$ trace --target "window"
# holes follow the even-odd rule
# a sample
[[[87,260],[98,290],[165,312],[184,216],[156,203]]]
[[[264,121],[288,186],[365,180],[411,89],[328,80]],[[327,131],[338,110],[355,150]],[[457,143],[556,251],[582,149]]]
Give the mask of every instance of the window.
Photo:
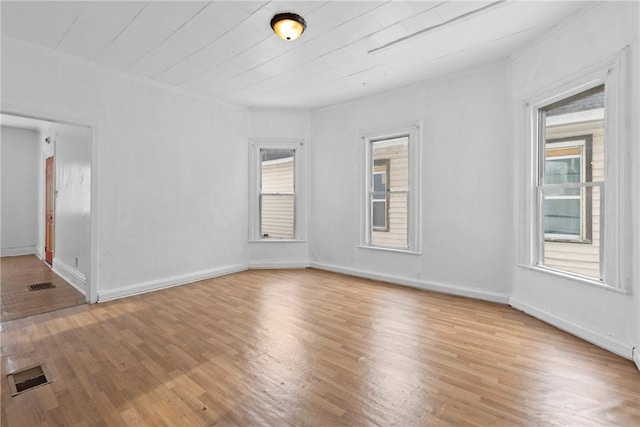
[[[388,220],[389,193],[387,190],[389,187],[389,159],[376,159],[374,162],[373,176],[372,203],[371,209],[372,213],[372,226],[374,231],[389,231]]]
[[[545,208],[543,220],[545,241],[565,241],[591,243],[593,225],[591,221],[592,217],[592,187],[586,187],[582,193],[578,188],[567,189],[563,194],[545,195]],[[591,158],[592,134],[582,136],[547,140],[545,144],[545,157],[544,172],[547,183],[556,185],[588,182],[592,181],[592,162]]]
[[[250,241],[271,241],[298,240],[302,238],[302,200],[300,196],[300,191],[302,184],[299,171],[302,158],[300,154],[302,146],[301,142],[266,141],[252,141],[250,161],[250,183],[252,187],[250,203]]]
[[[538,143],[539,157],[537,186],[538,194],[538,233],[536,237],[538,250],[538,264],[544,267],[603,281],[603,261],[604,235],[600,232],[604,229],[605,181],[605,85],[601,84],[538,108]]]
[[[418,147],[417,141],[418,129],[417,125],[399,128],[395,132],[371,133],[364,137],[366,166],[365,189],[363,246],[416,252],[418,248],[419,227],[418,214]]]
[[[630,291],[633,264],[631,254],[632,211],[630,202],[634,193],[629,154],[632,142],[630,138],[631,118],[627,110],[631,104],[629,81],[631,58],[630,50],[626,47],[617,55],[586,68],[545,88],[538,88],[531,97],[522,99],[521,131],[523,144],[520,151],[518,223],[522,225],[519,231],[519,265],[525,268],[621,292]]]
[[[260,237],[265,238],[294,239],[295,234],[295,190],[294,172],[295,168],[295,150],[269,149],[260,149],[260,190],[259,195],[260,225]]]

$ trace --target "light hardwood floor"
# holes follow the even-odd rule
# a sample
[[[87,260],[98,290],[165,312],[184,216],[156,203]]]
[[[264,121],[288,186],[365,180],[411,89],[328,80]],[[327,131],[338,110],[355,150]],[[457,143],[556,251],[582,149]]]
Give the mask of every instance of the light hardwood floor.
[[[34,255],[26,255],[24,256],[4,257],[0,258],[1,319],[5,321],[29,316],[85,303],[85,296],[56,274],[38,258]],[[33,291],[28,290],[29,285],[50,281],[56,288]]]
[[[640,426],[640,374],[634,364],[506,306],[394,286],[316,270],[283,270],[279,271],[250,271],[96,305],[85,305],[2,323],[2,426],[148,425],[335,426],[519,425]],[[6,373],[37,363],[46,363],[54,382],[14,397],[9,396]]]

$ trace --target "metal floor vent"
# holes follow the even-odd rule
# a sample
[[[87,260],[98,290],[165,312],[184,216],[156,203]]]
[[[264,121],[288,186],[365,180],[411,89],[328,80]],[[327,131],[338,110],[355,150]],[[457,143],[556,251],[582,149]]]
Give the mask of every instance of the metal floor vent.
[[[35,291],[39,290],[55,288],[55,287],[56,286],[49,282],[44,282],[46,283],[39,283],[28,286],[29,291]]]
[[[11,374],[7,375],[12,396],[15,396],[21,393],[51,382],[50,377],[44,365],[36,365]]]

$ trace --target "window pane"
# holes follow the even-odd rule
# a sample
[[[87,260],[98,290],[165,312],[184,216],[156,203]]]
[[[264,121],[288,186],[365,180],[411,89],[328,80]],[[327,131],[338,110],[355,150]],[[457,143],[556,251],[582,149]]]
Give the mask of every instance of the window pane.
[[[273,238],[294,239],[294,195],[269,195],[263,194],[260,199],[261,221],[261,236],[264,238]]]
[[[540,186],[542,192],[540,197],[541,229],[538,237],[542,258],[537,262],[548,267],[601,280],[600,253],[602,249],[600,235],[601,190],[604,186],[605,117],[604,86],[599,86],[561,100],[540,110],[544,139],[541,144],[543,163],[539,166],[542,170]],[[601,183],[593,187],[586,187],[581,183]]]
[[[389,167],[390,159],[375,159],[373,166],[372,184],[371,203],[370,207],[371,211],[371,223],[374,230],[381,231],[388,231],[387,227],[388,221],[388,212],[387,208],[388,194],[387,192]]]
[[[579,198],[577,199],[545,199],[543,208],[544,216],[543,223],[545,235],[551,234],[562,235],[571,235],[580,236],[581,228],[581,202]]]
[[[388,185],[390,191],[407,191],[409,187],[409,167],[408,158],[409,154],[408,145],[409,141],[407,136],[393,139],[376,141],[372,142],[372,155],[374,163],[373,168],[374,175],[380,165],[380,161],[385,159],[388,163]]]
[[[291,239],[295,237],[294,231],[295,217],[295,201],[294,190],[295,186],[294,171],[294,150],[260,149],[260,174],[261,179],[260,200],[260,237],[265,238],[274,238]]]
[[[371,243],[375,246],[380,246],[392,248],[406,249],[408,246],[408,236],[407,232],[408,216],[408,195],[405,191],[401,193],[389,193],[388,220],[388,231],[378,231],[373,229],[371,235]],[[374,216],[375,214],[375,201],[374,203]]]
[[[373,179],[373,191],[377,193],[381,193],[380,192],[384,193],[386,190],[386,181],[387,179],[386,172],[374,172]]]
[[[565,115],[598,109],[604,109],[605,105],[605,85],[600,85],[561,100],[543,108],[547,118],[552,117]]]
[[[261,157],[261,193],[294,193],[294,150],[285,150],[263,149],[260,151]]]
[[[591,215],[585,226],[583,234],[584,241],[577,242],[550,239],[544,242],[544,265],[553,268],[597,279],[601,278],[600,252],[601,208],[600,203],[602,202],[600,188],[598,186],[591,188],[582,188],[584,203],[591,211]],[[556,225],[558,232],[575,232],[576,219],[572,225],[568,218],[563,226],[560,219]],[[545,200],[545,209],[550,204],[576,202],[572,201]],[[565,206],[557,209],[560,210],[571,211],[571,207]],[[564,235],[564,237],[570,239],[572,235]],[[575,204],[572,212],[575,213]],[[562,237],[559,233],[556,237]],[[547,231],[547,224],[544,229]]]
[[[387,204],[385,199],[379,200],[372,200],[372,224],[375,229],[379,228],[386,229],[387,225],[386,223],[387,219]]]
[[[545,164],[545,184],[552,184],[575,183],[581,182],[581,163],[579,155],[578,157],[564,158],[547,158]]]
[[[371,169],[370,219],[371,217],[370,241],[372,245],[393,248],[406,249],[408,245],[407,225],[408,211],[409,165],[409,138],[405,136],[383,140],[371,141],[371,147],[372,162]]]

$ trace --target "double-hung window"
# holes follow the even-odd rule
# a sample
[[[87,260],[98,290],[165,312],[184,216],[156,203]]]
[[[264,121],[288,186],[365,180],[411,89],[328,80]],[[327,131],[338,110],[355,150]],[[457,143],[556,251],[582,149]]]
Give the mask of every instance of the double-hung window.
[[[414,252],[418,252],[419,234],[419,190],[419,164],[418,123],[403,126],[384,132],[368,132],[363,137],[365,166],[363,224],[363,246]]]
[[[603,196],[605,189],[604,158],[606,144],[604,136],[605,85],[599,85],[566,97],[538,109],[538,143],[539,157],[537,189],[539,232],[537,237],[539,254],[538,262],[542,266],[599,280],[603,279],[602,268],[604,215],[605,200]]]
[[[260,189],[259,194],[260,224],[260,237],[265,238],[293,239],[295,234],[295,149],[279,149],[261,148],[260,153]]]
[[[565,191],[548,192],[544,199],[544,212],[543,221],[545,241],[550,241],[584,243],[591,243],[594,225],[592,221],[593,213],[593,190],[591,186],[585,186],[583,191],[580,187],[571,187],[576,184],[586,184],[592,182],[592,134],[559,139],[546,139],[544,146],[544,182],[550,186],[566,186]]]
[[[526,186],[522,187],[523,227],[521,236],[523,261],[534,268],[585,282],[624,290],[628,289],[629,263],[623,252],[628,250],[629,205],[625,196],[630,192],[628,159],[625,153],[628,148],[624,111],[627,101],[624,88],[624,54],[584,71],[582,76],[564,82],[525,101],[526,121],[526,137],[531,145],[524,153],[523,173],[527,173]]]
[[[302,143],[276,140],[259,140],[252,141],[250,155],[250,181],[251,187],[250,210],[250,241],[268,241],[301,240],[303,225],[303,200],[301,196],[302,181],[300,172]]]

